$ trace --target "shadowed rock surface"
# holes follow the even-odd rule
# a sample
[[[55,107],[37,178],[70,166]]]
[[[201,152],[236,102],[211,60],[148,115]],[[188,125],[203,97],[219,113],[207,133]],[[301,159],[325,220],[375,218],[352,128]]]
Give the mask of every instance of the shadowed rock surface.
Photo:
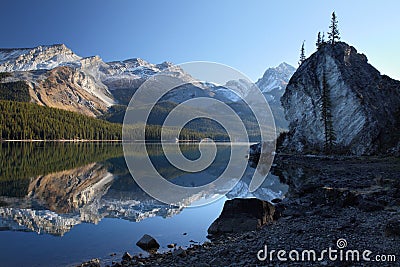
[[[217,234],[235,232],[252,231],[260,228],[266,224],[273,221],[275,217],[275,207],[269,202],[253,198],[254,199],[234,199],[226,201],[221,214],[212,224],[208,230],[208,234]]]
[[[157,250],[160,246],[159,244],[152,236],[145,234],[136,244],[136,245],[145,250]]]

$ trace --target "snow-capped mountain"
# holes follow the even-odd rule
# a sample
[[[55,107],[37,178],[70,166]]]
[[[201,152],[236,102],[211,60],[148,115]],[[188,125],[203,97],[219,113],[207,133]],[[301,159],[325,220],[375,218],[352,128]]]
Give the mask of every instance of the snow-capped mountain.
[[[270,68],[266,70],[262,78],[261,78],[255,83],[262,92],[269,104],[275,119],[275,123],[278,130],[286,130],[288,127],[288,123],[284,116],[284,110],[281,104],[280,99],[284,93],[287,85],[290,79],[296,70],[294,67],[286,63],[281,63],[280,65],[274,68]]]
[[[26,71],[42,69],[52,69],[61,66],[79,64],[79,62],[82,58],[77,55],[63,44],[55,44],[57,45],[41,46],[33,48],[22,48],[0,49],[0,72]]]
[[[277,90],[284,91],[291,77],[296,70],[296,68],[284,62],[285,63],[282,63],[278,66],[274,68],[268,68],[265,72],[262,78],[259,79],[256,83],[256,84],[260,89],[263,93],[272,92],[270,91]]]
[[[240,98],[246,99],[252,87],[256,85],[261,91],[269,104],[275,119],[275,124],[279,131],[287,129],[288,125],[287,121],[285,120],[283,108],[280,102],[280,97],[284,94],[286,86],[296,69],[287,63],[281,63],[280,65],[274,68],[270,68],[266,70],[262,78],[261,78],[254,84],[246,79],[234,80],[228,81],[224,86],[220,86],[213,88],[216,97],[223,101],[240,102]]]
[[[40,105],[55,107],[80,113],[91,116],[97,116],[106,112],[108,108],[116,103],[116,102],[106,86],[82,67],[102,61],[99,57],[82,58],[62,44],[48,46],[39,46],[34,48],[14,49],[0,49],[0,72],[10,72],[12,76],[7,78],[2,82],[25,81],[29,87],[29,94],[31,101]]]
[[[250,89],[254,84],[247,80],[243,79],[238,79],[240,80],[232,80],[227,82],[224,86],[220,86],[215,92],[223,97],[224,97],[229,100],[235,102],[240,101],[238,100],[243,99],[247,96]]]
[[[216,85],[206,81],[198,82],[180,68],[166,61],[160,64],[153,64],[139,58],[135,58],[122,61],[104,62],[99,56],[81,57],[62,44],[30,48],[0,49],[0,72],[10,72],[12,76],[7,78],[2,82],[25,81],[29,86],[29,95],[32,102],[42,105],[64,109],[92,116],[99,116],[108,112],[114,104],[127,105],[132,96],[144,81],[156,74],[162,72],[179,79],[188,84],[168,93],[163,99],[178,104],[194,96],[212,97],[225,102],[233,102],[240,106],[240,99],[246,97],[250,89],[254,84],[246,80],[229,81],[224,85]],[[295,68],[283,62],[277,67],[268,69],[256,84],[261,90],[269,103],[277,121],[277,127],[286,128],[288,123],[283,119],[283,112],[280,102],[280,98]]]
[[[190,83],[195,82],[193,78],[179,67],[169,62],[165,62],[158,64],[153,64],[139,58],[136,58],[123,61],[115,61],[107,63],[104,63],[98,66],[91,64],[85,70],[89,72],[94,76],[97,75],[96,77],[104,84],[105,84],[112,94],[115,100],[120,104],[127,105],[129,101],[138,88],[149,78],[158,73],[163,72],[163,74],[180,79],[183,82]],[[186,94],[191,94],[189,86],[186,91],[181,91],[181,94],[188,93]],[[180,102],[175,99],[173,102]],[[199,89],[196,85],[195,89]]]
[[[34,48],[0,49],[0,72],[10,72],[13,76],[6,78],[5,82],[24,80],[31,87],[30,94],[32,102],[47,106],[56,107],[82,113],[86,115],[97,116],[105,113],[109,107],[115,104],[126,104],[139,86],[148,78],[162,71],[189,83],[193,78],[178,67],[166,61],[160,64],[153,64],[139,58],[130,59],[123,61],[105,62],[98,56],[84,58],[77,55],[63,44],[40,46]]]

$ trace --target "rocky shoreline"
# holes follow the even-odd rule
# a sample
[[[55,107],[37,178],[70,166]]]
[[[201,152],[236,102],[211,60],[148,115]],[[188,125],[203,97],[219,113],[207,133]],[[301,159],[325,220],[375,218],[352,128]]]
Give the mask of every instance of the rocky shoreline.
[[[147,257],[132,256],[126,253],[122,260],[111,265],[114,266],[261,266],[400,266],[400,159],[392,157],[369,157],[297,156],[280,154],[276,156],[272,171],[290,186],[287,197],[274,206],[281,211],[280,216],[258,230],[236,233],[229,233],[213,237],[211,242],[207,242],[201,245],[193,245],[186,249],[175,248],[165,253],[152,254]],[[326,253],[320,261],[321,251],[329,248],[337,250],[338,258],[332,261]],[[305,261],[301,261],[304,250],[314,250],[316,254],[316,261],[309,261],[305,253]],[[348,250],[359,250],[359,262],[349,254],[347,262],[345,256],[339,257],[340,251],[345,255]],[[79,266],[103,266],[99,260],[92,260]],[[288,253],[293,250],[299,251],[299,260],[291,260]],[[278,260],[277,250],[285,250],[286,254],[280,257],[288,261]],[[365,261],[361,254],[367,250],[372,251],[367,256],[371,261]],[[264,260],[257,259],[257,253],[262,259],[266,247],[268,257]],[[378,263],[376,256],[390,261]],[[296,259],[296,254],[292,253],[292,258]],[[272,249],[276,252],[270,256]]]

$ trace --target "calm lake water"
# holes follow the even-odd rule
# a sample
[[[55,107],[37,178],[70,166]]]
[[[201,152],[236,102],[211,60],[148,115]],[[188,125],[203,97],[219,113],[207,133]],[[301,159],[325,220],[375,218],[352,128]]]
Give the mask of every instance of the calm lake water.
[[[248,185],[255,169],[248,166],[242,179],[226,196],[210,204],[198,207],[178,207],[164,204],[154,199],[141,190],[130,174],[126,165],[121,144],[103,143],[1,143],[0,160],[0,266],[70,266],[92,258],[99,258],[106,262],[118,261],[126,250],[132,254],[145,253],[135,245],[143,234],[149,234],[156,238],[161,246],[160,251],[166,251],[168,244],[175,243],[179,246],[186,247],[193,243],[206,241],[207,229],[219,215],[226,200],[237,197],[255,197],[266,200],[281,197],[287,192],[287,186],[279,182],[279,178],[270,174],[259,189],[252,193],[248,193]],[[150,144],[147,148],[151,161],[164,178],[177,184],[197,186],[211,182],[223,172],[230,155],[230,148],[228,144],[218,145],[217,156],[211,166],[199,173],[185,173],[168,164],[160,144]],[[181,152],[188,158],[195,159],[199,156],[198,146],[193,144],[181,145]]]

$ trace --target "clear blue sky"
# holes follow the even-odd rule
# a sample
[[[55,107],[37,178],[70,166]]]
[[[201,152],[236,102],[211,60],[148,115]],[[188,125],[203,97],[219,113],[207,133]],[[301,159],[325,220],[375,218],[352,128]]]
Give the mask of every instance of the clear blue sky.
[[[3,0],[1,4],[1,22],[0,47],[31,47],[43,44],[64,43],[80,56],[100,55],[105,61],[120,60],[136,57],[142,58],[153,63],[168,61],[179,63],[198,60],[214,61],[226,64],[238,69],[255,81],[268,67],[275,66],[284,61],[297,67],[301,41],[306,40],[306,51],[308,55],[314,52],[317,31],[328,31],[331,13],[335,10],[339,21],[339,29],[343,40],[356,47],[358,51],[367,55],[370,63],[383,73],[400,80],[400,0],[384,1],[369,0],[335,1],[310,0],[306,1],[266,1],[203,0],[199,1],[191,0],[145,0],[94,0],[70,0],[66,1],[46,0],[27,1],[17,0]]]

